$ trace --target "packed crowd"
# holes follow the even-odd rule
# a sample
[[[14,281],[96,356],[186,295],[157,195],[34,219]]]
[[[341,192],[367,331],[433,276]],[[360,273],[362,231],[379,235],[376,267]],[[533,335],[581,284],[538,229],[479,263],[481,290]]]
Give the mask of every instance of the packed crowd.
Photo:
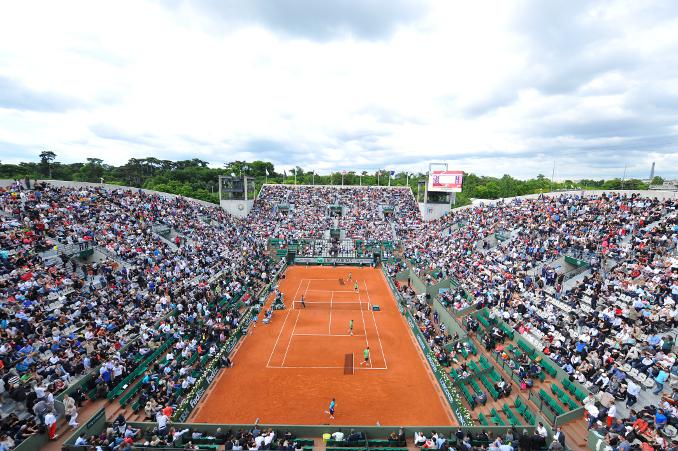
[[[163,197],[129,189],[67,188],[39,185],[30,189],[18,184],[0,191],[0,401],[13,412],[1,412],[0,433],[3,442],[17,442],[41,429],[53,436],[57,402],[64,402],[73,427],[77,426],[77,410],[89,395],[104,397],[147,357],[169,340],[172,344],[144,373],[142,387],[134,397],[149,419],[177,406],[196,379],[202,359],[213,357],[238,325],[239,314],[233,303],[246,292],[253,293],[268,282],[274,269],[266,253],[267,238],[321,237],[336,223],[355,239],[392,239],[394,229],[403,244],[403,261],[389,269],[393,274],[409,265],[429,284],[452,277],[459,283],[441,296],[452,309],[487,307],[530,340],[575,379],[595,393],[589,418],[597,418],[617,402],[633,408],[640,386],[649,388],[658,396],[665,395],[665,386],[678,377],[672,330],[678,322],[677,202],[613,194],[588,197],[567,195],[476,206],[455,212],[424,225],[409,189],[265,186],[248,218],[239,221],[222,210],[176,197]],[[464,344],[439,324],[429,305],[421,300],[414,303],[414,316],[441,365],[453,363]],[[562,267],[562,256],[571,255],[591,264],[589,271],[568,281]],[[63,250],[72,246],[95,253],[88,259]],[[89,381],[66,398],[59,395],[79,380]],[[663,411],[671,422],[678,413],[670,402]],[[331,205],[341,205],[341,216],[333,219]],[[393,207],[394,215],[385,214],[384,206]],[[161,227],[173,236],[156,233]]]
[[[346,238],[365,240],[378,240],[395,241],[394,231],[404,230],[414,223],[420,224],[418,208],[409,188],[340,187],[265,185],[259,195],[250,216],[257,219],[259,236],[269,238],[324,238],[327,231],[335,226],[346,231]]]
[[[55,397],[84,376],[92,376],[82,388],[71,393],[76,408],[83,403],[89,390],[99,397],[111,390],[133,370],[141,360],[171,338],[177,343],[162,359],[163,365],[152,365],[139,398],[147,404],[152,398],[162,407],[179,403],[180,393],[193,384],[198,363],[190,354],[213,355],[238,324],[238,315],[232,304],[246,292],[255,292],[266,282],[273,269],[264,251],[265,244],[251,232],[249,224],[226,215],[222,210],[173,197],[161,197],[124,189],[108,191],[102,188],[60,188],[42,184],[28,189],[19,184],[0,190],[0,392],[4,406],[9,406],[16,416],[5,416],[0,424],[0,432],[16,441],[37,430],[45,430],[54,437]],[[94,255],[86,260],[65,252],[69,245],[87,244],[77,249],[91,249]],[[171,228],[178,236],[174,242],[152,231],[159,225]]]
[[[176,448],[188,450],[195,450],[220,446],[229,451],[253,450],[264,449],[268,450],[297,451],[302,450],[307,440],[300,440],[291,432],[279,433],[270,428],[262,428],[255,426],[251,429],[227,430],[217,429],[213,435],[189,428],[181,429],[171,426],[164,420],[155,428],[144,431],[131,427],[123,416],[119,416],[112,425],[98,435],[87,436],[81,435],[76,438],[75,444],[81,446],[87,446],[97,449],[131,450],[133,448]],[[165,415],[160,413],[161,418]]]
[[[601,410],[606,418],[612,405],[634,407],[641,390],[647,390],[659,399],[669,383],[678,381],[673,329],[677,325],[678,277],[678,201],[609,194],[590,197],[566,195],[477,206],[451,214],[431,223],[423,230],[411,231],[410,239],[405,241],[405,258],[424,281],[430,284],[450,277],[460,283],[441,295],[441,301],[454,310],[489,307],[494,315],[503,319],[595,395],[590,401],[591,418],[596,418]],[[587,270],[569,281],[564,255],[573,256],[588,263]],[[663,412],[671,422],[678,422],[678,412],[671,403]],[[390,269],[395,272],[405,269],[406,262]],[[528,376],[532,366],[527,361],[523,369]],[[656,415],[657,410],[651,407],[647,414]]]

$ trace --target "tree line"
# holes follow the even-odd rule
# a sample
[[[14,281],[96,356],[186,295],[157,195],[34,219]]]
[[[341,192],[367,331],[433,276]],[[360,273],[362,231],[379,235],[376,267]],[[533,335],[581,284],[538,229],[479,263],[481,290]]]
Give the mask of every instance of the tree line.
[[[39,154],[38,161],[15,164],[0,163],[0,179],[47,179],[115,184],[165,192],[218,203],[218,176],[248,176],[254,178],[257,192],[264,183],[326,185],[410,186],[416,196],[418,191],[423,196],[423,184],[426,180],[426,173],[393,172],[383,169],[372,171],[337,171],[322,175],[297,166],[289,171],[277,172],[273,163],[257,160],[249,162],[237,160],[225,164],[220,168],[209,167],[207,162],[197,158],[177,161],[165,160],[152,157],[144,158],[131,158],[126,164],[118,166],[109,165],[99,158],[86,158],[85,162],[65,164],[57,161],[57,155],[51,151],[44,151]],[[580,180],[552,181],[541,174],[530,180],[520,180],[505,174],[502,178],[482,176],[469,173],[464,176],[463,192],[457,193],[456,206],[467,205],[473,198],[492,199],[567,189],[647,189],[649,185],[638,179]],[[661,177],[654,177],[652,184],[663,184]],[[429,199],[435,200],[437,196],[432,193]]]

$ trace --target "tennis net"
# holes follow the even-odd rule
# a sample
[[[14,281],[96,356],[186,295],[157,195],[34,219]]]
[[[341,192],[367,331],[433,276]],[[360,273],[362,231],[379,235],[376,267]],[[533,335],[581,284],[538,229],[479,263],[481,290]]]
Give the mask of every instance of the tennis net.
[[[372,307],[370,303],[357,301],[353,302],[319,301],[306,301],[303,303],[300,301],[293,301],[293,309],[320,310],[356,310],[369,311]]]

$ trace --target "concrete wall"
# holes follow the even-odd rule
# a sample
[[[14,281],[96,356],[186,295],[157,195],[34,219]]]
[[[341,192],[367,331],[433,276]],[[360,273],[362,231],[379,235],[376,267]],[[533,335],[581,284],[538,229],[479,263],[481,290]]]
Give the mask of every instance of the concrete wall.
[[[463,338],[467,336],[466,332],[459,323],[441,303],[438,299],[433,299],[433,308],[438,314],[441,322],[446,325],[451,335],[453,335],[455,332],[459,334],[460,338]]]
[[[251,210],[254,204],[254,200],[221,200],[220,204],[221,208],[230,214],[236,217],[242,218],[246,217]]]
[[[444,204],[430,204],[432,203],[424,204],[423,202],[419,202],[418,204],[422,217],[426,221],[431,221],[439,218],[450,211],[450,205],[446,203]]]

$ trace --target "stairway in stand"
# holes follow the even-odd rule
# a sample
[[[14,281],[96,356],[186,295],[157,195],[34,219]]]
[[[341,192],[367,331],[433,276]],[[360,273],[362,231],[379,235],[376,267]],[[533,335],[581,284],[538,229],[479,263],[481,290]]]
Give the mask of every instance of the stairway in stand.
[[[566,436],[566,445],[570,450],[581,449],[587,449],[588,445],[587,442],[588,436],[587,423],[582,419],[577,419],[565,424],[562,428]]]

